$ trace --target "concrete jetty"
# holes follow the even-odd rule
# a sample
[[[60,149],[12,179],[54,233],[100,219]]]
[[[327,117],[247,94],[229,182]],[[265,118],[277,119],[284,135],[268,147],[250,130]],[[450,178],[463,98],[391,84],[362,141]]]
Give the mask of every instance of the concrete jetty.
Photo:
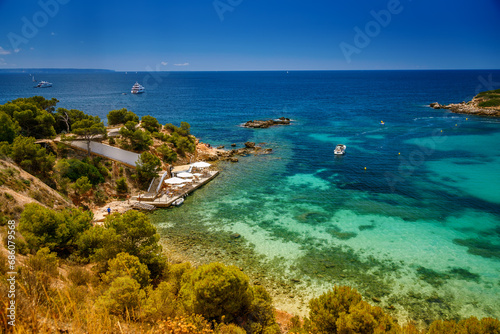
[[[154,200],[148,199],[142,199],[141,195],[132,197],[131,202],[137,202],[154,206],[157,208],[165,208],[171,206],[177,199],[185,197],[197,189],[203,186],[215,178],[219,173],[219,171],[205,171],[199,178],[191,183],[185,185],[184,187],[174,191],[165,190],[161,192]]]

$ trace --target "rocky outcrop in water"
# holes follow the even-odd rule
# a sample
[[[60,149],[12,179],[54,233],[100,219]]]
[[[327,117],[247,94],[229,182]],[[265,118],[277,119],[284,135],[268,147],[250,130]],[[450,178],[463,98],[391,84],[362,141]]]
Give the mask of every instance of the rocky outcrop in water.
[[[289,125],[291,121],[289,118],[281,117],[279,119],[261,120],[255,120],[247,121],[243,126],[243,127],[252,128],[268,128],[272,126],[279,125]]]

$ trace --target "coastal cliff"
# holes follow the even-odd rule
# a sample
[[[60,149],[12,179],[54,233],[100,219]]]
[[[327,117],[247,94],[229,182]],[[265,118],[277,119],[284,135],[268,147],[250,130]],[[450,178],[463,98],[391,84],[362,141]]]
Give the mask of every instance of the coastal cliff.
[[[437,102],[431,103],[429,106],[435,109],[447,109],[455,113],[467,114],[483,116],[491,116],[500,117],[500,89],[496,89],[498,90],[493,90],[482,92],[475,96],[471,101],[446,105],[442,105]]]

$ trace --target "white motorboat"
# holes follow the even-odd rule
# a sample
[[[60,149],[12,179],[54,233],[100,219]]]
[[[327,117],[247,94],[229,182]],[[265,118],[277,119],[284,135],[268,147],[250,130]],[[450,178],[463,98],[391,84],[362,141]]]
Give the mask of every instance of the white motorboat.
[[[145,89],[144,87],[137,82],[133,85],[133,86],[131,90],[132,95],[133,94],[137,94],[144,93]]]
[[[336,145],[336,146],[334,150],[334,154],[337,155],[341,155],[345,154],[346,147],[347,146],[343,144],[340,144]]]
[[[185,198],[181,197],[179,198],[173,202],[172,201],[172,205],[176,206],[180,206],[184,201],[184,199]]]
[[[37,88],[45,88],[52,87],[52,83],[45,81],[41,81],[34,87]]]

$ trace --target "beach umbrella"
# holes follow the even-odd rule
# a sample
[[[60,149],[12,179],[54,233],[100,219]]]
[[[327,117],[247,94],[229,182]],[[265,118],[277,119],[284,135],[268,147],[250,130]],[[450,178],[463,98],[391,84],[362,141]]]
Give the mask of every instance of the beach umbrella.
[[[208,163],[201,161],[200,162],[196,162],[191,164],[191,166],[198,168],[202,168],[211,167],[212,165]]]
[[[172,178],[170,178],[164,181],[164,183],[169,184],[181,184],[186,182],[187,181],[181,178],[175,177]]]
[[[178,173],[177,176],[177,177],[184,178],[192,178],[194,175],[192,173],[186,172],[180,172],[182,173]]]

